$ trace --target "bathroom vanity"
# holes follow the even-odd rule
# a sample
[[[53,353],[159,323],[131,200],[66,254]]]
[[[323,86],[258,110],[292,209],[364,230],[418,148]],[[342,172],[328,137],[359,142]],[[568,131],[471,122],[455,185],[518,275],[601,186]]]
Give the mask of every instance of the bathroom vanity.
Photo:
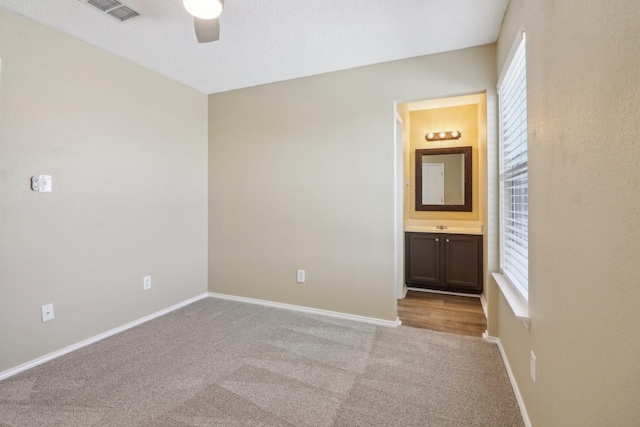
[[[481,294],[483,290],[483,226],[473,213],[473,147],[468,146],[415,149],[415,205],[414,218],[405,220],[404,226],[405,236],[405,282],[407,286],[443,291],[472,294]],[[467,211],[471,220],[458,219]]]
[[[405,282],[407,286],[452,292],[480,294],[483,289],[483,246],[481,234],[461,234],[442,229],[434,232],[405,232]]]

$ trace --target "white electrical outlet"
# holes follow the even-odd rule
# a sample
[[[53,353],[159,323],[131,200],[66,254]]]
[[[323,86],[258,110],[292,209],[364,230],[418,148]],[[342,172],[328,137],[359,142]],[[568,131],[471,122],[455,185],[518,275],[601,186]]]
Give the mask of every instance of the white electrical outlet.
[[[534,385],[536,382],[536,357],[533,351],[531,351],[530,360],[530,372]]]
[[[305,281],[305,270],[297,270],[297,282],[300,283],[304,283]]]
[[[53,304],[42,305],[42,321],[45,322],[49,321],[54,319],[54,313]]]
[[[143,290],[149,290],[151,287],[151,276],[145,276],[143,279]]]

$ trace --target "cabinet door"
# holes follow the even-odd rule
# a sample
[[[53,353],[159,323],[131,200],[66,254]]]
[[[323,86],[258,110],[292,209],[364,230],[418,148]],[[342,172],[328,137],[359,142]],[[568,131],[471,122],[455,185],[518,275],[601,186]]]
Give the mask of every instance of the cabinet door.
[[[445,258],[444,275],[444,284],[448,287],[454,287],[466,292],[473,292],[478,293],[482,291],[480,268],[482,264],[481,249],[481,238],[477,236],[451,234],[444,237]]]
[[[440,284],[441,280],[441,242],[442,236],[438,234],[418,233],[406,233],[405,239],[405,277],[407,284],[411,285],[430,284]]]

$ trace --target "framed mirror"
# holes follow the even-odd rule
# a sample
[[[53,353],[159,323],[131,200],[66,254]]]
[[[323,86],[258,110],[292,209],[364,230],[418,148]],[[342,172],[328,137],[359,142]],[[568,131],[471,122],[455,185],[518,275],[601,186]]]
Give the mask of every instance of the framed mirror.
[[[427,149],[415,149],[415,211],[459,211],[472,212],[472,147],[462,147]]]

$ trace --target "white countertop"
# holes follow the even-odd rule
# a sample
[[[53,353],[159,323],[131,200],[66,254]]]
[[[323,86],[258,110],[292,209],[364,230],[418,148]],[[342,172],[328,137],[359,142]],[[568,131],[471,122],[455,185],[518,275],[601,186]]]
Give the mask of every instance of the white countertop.
[[[470,221],[443,221],[421,220],[406,220],[404,226],[404,231],[407,232],[442,233],[459,234],[468,234],[483,235],[483,228],[482,223]],[[443,224],[446,228],[443,229],[437,228]]]

